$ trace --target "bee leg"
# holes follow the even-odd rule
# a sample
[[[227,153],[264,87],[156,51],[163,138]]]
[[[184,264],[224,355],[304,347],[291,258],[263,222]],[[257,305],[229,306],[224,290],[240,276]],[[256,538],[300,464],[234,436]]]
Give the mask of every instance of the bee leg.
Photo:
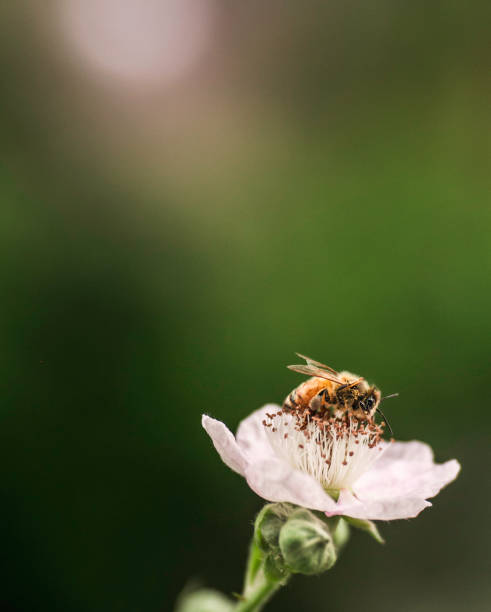
[[[349,413],[349,407],[346,401],[347,400],[341,400],[338,405],[337,416],[338,420],[345,420],[346,417]]]
[[[328,390],[324,388],[324,406],[326,411],[329,415],[330,417],[334,417],[335,415],[336,410],[336,406],[338,403],[335,394],[332,398],[329,394]]]
[[[322,389],[318,394],[311,399],[310,404],[310,408],[316,412],[320,412],[322,408],[324,408],[329,402],[329,397],[328,393],[326,389]],[[327,402],[326,400],[327,397]]]
[[[328,392],[327,388],[324,388],[323,391],[320,392],[323,393],[326,404],[330,404],[331,403],[331,399]]]
[[[322,406],[322,398],[320,394],[318,394],[312,398],[309,404],[310,409],[316,413],[319,412]]]

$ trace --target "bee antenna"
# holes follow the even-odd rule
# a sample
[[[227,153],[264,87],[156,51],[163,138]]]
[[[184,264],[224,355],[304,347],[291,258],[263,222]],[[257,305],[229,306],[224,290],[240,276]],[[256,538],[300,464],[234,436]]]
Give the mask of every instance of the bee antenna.
[[[376,408],[376,410],[383,418],[388,427],[389,430],[392,436],[394,435],[393,431],[388,420],[383,413],[379,408]]]
[[[397,397],[399,396],[399,393],[395,393],[387,396],[382,397],[380,401],[382,401],[386,399]]]

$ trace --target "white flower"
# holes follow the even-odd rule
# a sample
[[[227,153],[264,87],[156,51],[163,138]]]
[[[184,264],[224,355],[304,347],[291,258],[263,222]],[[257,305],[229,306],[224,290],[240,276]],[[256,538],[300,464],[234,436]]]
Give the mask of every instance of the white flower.
[[[254,412],[240,424],[235,438],[222,422],[203,414],[202,423],[223,461],[232,469],[245,477],[250,487],[261,497],[271,502],[288,502],[312,509],[325,512],[327,516],[342,515],[360,519],[390,520],[414,517],[431,504],[427,499],[434,496],[457,476],[461,465],[454,459],[442,464],[434,464],[432,449],[427,445],[419,441],[389,443],[381,439],[382,429],[378,426],[361,425],[354,419],[316,421],[309,417],[304,420],[282,410],[279,406],[270,404]]]

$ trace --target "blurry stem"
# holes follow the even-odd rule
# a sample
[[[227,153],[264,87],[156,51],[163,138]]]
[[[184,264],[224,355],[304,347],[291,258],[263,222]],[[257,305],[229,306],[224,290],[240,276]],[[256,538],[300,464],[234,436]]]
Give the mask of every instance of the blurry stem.
[[[249,553],[244,584],[244,596],[245,596],[253,584],[257,574],[261,566],[263,559],[263,555],[256,543],[255,538],[253,538],[250,547]]]
[[[260,611],[276,590],[282,586],[283,582],[279,580],[274,580],[265,576],[262,566],[265,557],[253,537],[250,548],[245,577],[243,594],[240,601],[235,605],[234,612],[256,612]]]
[[[283,582],[271,580],[265,577],[265,576],[261,568],[257,573],[253,584],[249,585],[248,589],[244,592],[244,599],[238,603],[234,609],[234,612],[256,612],[260,611],[276,590],[281,587]]]

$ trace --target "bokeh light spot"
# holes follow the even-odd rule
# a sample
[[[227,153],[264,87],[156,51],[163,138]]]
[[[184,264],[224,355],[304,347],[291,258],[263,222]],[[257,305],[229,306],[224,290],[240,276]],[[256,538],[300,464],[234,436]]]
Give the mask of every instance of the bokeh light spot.
[[[79,56],[91,68],[125,82],[158,83],[168,84],[187,74],[195,67],[206,50],[210,41],[215,17],[213,0],[114,0],[65,0],[58,6],[63,33]]]

